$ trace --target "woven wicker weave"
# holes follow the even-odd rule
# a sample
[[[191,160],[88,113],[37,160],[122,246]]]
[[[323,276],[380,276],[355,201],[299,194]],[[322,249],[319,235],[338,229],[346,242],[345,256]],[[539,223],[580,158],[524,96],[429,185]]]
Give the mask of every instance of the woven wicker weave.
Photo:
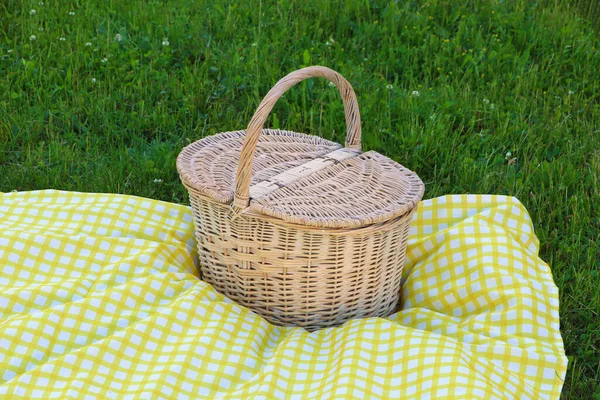
[[[393,161],[375,152],[360,153],[360,117],[355,94],[349,83],[336,72],[324,67],[310,67],[293,72],[278,82],[265,97],[245,131],[227,132],[203,139],[184,148],[176,161],[180,176],[190,195],[203,278],[221,292],[276,324],[302,326],[309,330],[338,325],[352,318],[387,315],[395,309],[399,299],[401,276],[411,218],[425,188],[417,175]],[[294,132],[262,129],[268,115],[279,97],[296,83],[311,77],[326,77],[339,88],[344,104],[347,127],[346,150],[336,143],[317,137]]]

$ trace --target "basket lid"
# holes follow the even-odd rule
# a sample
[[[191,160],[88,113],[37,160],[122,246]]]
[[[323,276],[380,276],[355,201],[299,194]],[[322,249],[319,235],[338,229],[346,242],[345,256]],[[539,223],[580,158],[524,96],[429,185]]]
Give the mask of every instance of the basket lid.
[[[394,161],[376,152],[369,151],[335,163],[254,199],[252,190],[261,184],[253,185],[250,189],[250,209],[268,215],[279,218],[287,222],[317,227],[338,228],[348,228],[362,226],[389,220],[412,211],[423,196],[424,186],[418,175]],[[268,181],[276,181],[278,177],[273,177]]]
[[[414,209],[423,196],[424,185],[417,175],[391,159],[372,151],[360,153],[360,117],[354,91],[348,82],[336,72],[324,67],[308,67],[290,74],[278,82],[265,97],[251,121],[246,131],[228,132],[203,139],[184,148],[177,160],[177,166],[181,179],[188,189],[209,197],[216,201],[231,205],[237,213],[252,212],[277,218],[290,223],[327,228],[353,228],[389,220],[407,213]],[[294,132],[262,129],[267,116],[278,98],[295,83],[312,76],[322,76],[334,82],[341,92],[345,108],[347,128],[346,149],[336,143],[317,137]]]
[[[177,159],[177,166],[181,179],[186,186],[219,202],[227,204],[234,200],[236,171],[246,131],[242,130],[222,133],[204,138],[187,146],[182,150]],[[315,136],[305,135],[292,132],[275,130],[263,130],[259,140],[252,166],[251,185],[270,179],[282,172],[299,166],[342,147],[340,144]]]

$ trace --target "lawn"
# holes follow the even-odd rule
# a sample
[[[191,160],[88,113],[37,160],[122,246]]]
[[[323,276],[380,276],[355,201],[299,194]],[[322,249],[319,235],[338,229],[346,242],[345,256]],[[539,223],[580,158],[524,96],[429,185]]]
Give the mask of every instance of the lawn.
[[[593,1],[570,9],[567,1],[427,1],[392,2],[357,0],[337,4],[324,0],[305,1],[133,1],[97,0],[68,2],[7,0],[0,4],[0,191],[54,189],[132,194],[176,202],[188,202],[175,168],[175,159],[182,146],[209,134],[244,128],[263,95],[282,75],[307,65],[326,65],[347,76],[357,92],[362,117],[364,148],[382,152],[417,172],[426,184],[426,199],[450,193],[490,193],[517,196],[531,213],[541,245],[541,257],[550,264],[560,292],[562,333],[570,362],[562,397],[568,399],[600,397],[600,241],[600,211],[600,28],[594,21]],[[345,131],[342,104],[336,91],[321,80],[312,80],[289,92],[275,107],[270,126],[316,134],[342,142]]]

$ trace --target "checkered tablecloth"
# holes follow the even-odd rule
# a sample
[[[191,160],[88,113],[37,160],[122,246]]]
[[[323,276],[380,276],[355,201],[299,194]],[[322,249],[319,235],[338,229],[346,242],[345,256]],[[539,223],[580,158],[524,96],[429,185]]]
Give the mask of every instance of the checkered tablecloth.
[[[0,398],[79,399],[169,399],[382,398],[538,399],[559,397],[567,363],[559,330],[558,293],[548,266],[537,256],[539,245],[526,210],[515,198],[499,196],[457,195],[423,201],[414,217],[405,267],[402,310],[386,319],[354,320],[341,327],[309,333],[299,328],[275,327],[221,295],[197,277],[191,214],[188,207],[130,196],[47,191],[0,194]]]

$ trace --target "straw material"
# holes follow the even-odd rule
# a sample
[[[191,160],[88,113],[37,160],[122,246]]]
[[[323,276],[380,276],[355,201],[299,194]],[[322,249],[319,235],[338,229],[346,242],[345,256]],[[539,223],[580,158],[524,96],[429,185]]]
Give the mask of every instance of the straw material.
[[[423,193],[423,184],[416,174],[390,159],[374,152],[360,153],[360,118],[356,97],[349,83],[337,73],[324,67],[310,67],[291,73],[276,84],[259,106],[246,131],[228,132],[198,141],[185,148],[178,158],[177,166],[182,180],[190,195],[203,278],[221,292],[276,324],[302,326],[310,330],[338,325],[352,318],[389,315],[398,303],[401,276],[411,218]],[[268,115],[278,98],[295,83],[313,76],[325,77],[337,85],[344,101],[347,126],[346,151],[338,144],[316,137],[294,132],[262,129]]]

